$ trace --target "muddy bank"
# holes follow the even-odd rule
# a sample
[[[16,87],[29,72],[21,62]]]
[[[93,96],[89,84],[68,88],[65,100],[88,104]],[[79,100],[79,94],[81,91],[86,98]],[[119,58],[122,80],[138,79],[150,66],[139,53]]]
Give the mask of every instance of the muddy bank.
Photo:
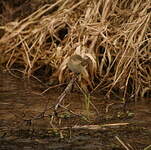
[[[41,93],[48,88],[34,79],[18,79],[13,77],[7,73],[1,72],[0,75],[0,149],[5,150],[18,149],[35,150],[39,149],[50,150],[61,150],[65,149],[84,150],[120,150],[128,148],[133,150],[141,150],[151,144],[151,99],[142,99],[135,103],[129,103],[126,110],[123,109],[121,101],[115,99],[109,100],[99,94],[91,96],[91,101],[94,106],[86,104],[86,101],[83,95],[79,91],[74,91],[66,96],[61,106],[54,116],[54,106],[58,97],[64,89],[66,85],[49,90],[44,94]],[[125,145],[125,148],[122,144],[122,141]]]

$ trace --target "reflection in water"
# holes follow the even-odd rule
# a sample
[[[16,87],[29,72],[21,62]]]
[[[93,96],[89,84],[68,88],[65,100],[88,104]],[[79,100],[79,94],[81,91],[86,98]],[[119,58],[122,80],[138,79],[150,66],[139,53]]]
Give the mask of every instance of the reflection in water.
[[[38,83],[35,81],[30,80],[26,79],[18,79],[13,77],[8,74],[2,73],[0,73],[0,118],[1,122],[0,123],[0,127],[3,126],[4,126],[4,123],[2,125],[3,120],[6,120],[5,123],[5,126],[13,126],[15,122],[16,116],[20,118],[24,117],[25,118],[27,119],[41,112],[45,107],[45,103],[47,99],[48,98],[40,95],[39,95],[43,86]]]
[[[44,109],[45,105],[44,105],[48,98],[49,97],[39,95],[45,88],[38,82],[34,80],[24,79],[19,79],[15,78],[7,73],[4,73],[0,72],[0,112],[1,116],[0,118],[2,118],[2,114],[9,113],[13,111],[21,111],[21,109],[27,110],[31,109],[38,112],[42,111]],[[134,116],[133,120],[138,120],[146,122],[147,121],[151,121],[151,99],[143,99],[140,101],[136,102],[136,104],[130,104],[129,109],[135,113],[135,118]],[[57,93],[51,92],[50,95],[46,95],[50,97],[51,95],[51,100],[55,102],[57,95],[58,97]]]

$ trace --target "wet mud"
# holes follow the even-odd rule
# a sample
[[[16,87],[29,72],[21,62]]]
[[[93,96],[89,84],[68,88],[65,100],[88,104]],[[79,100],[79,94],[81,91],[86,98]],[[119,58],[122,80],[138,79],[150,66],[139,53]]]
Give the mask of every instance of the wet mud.
[[[57,102],[57,99],[67,85],[59,87],[48,89],[46,93],[42,93],[48,88],[36,80],[34,79],[16,78],[5,72],[0,72],[0,150],[72,150],[123,150],[127,149],[132,150],[142,150],[151,144],[151,99],[142,99],[136,102],[132,102],[128,104],[126,110],[123,107],[122,101],[114,99],[107,99],[102,95],[98,93],[91,96],[90,99],[84,97],[84,95],[79,91],[75,90],[72,92],[67,94],[58,110],[54,112],[54,108]]]

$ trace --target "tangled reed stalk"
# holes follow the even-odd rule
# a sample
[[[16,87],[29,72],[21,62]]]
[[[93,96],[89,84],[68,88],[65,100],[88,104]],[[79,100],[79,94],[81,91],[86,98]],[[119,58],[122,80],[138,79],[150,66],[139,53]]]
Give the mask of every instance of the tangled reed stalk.
[[[127,95],[136,97],[140,96],[144,96],[151,93],[151,4],[150,0],[73,0],[59,0],[52,4],[47,4],[42,7],[27,17],[21,20],[12,22],[0,27],[0,28],[6,32],[0,40],[0,63],[6,66],[7,69],[15,68],[16,66],[26,75],[30,77],[35,72],[44,66],[47,66],[51,68],[51,72],[48,76],[57,78],[60,82],[64,82],[70,78],[69,72],[66,65],[71,55],[75,53],[89,57],[91,61],[87,69],[87,74],[86,76],[93,85],[93,89],[91,92],[98,90],[106,91],[107,94],[111,94],[115,90],[121,91],[123,98]],[[81,79],[81,86],[88,86],[88,83],[83,79]],[[49,13],[53,8],[57,8],[54,12]]]

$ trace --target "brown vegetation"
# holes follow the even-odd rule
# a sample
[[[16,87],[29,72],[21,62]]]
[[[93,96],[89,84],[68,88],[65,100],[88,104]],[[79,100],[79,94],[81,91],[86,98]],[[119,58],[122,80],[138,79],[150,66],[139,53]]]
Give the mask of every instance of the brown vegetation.
[[[106,91],[107,95],[109,95],[115,90],[119,90],[123,97],[128,95],[136,98],[139,96],[144,96],[151,93],[151,14],[151,4],[150,0],[114,0],[116,1],[110,0],[73,0],[59,0],[51,4],[42,5],[42,7],[25,18],[8,23],[0,28],[5,33],[0,40],[0,64],[4,65],[10,71],[14,68],[22,72],[29,77],[39,71],[39,72],[46,73],[49,78],[53,77],[57,78],[59,82],[66,82],[70,77],[69,70],[66,66],[71,55],[78,54],[84,57],[87,56],[91,61],[87,67],[86,73],[93,86],[93,90],[91,92],[98,90]],[[83,79],[81,79],[84,84],[88,84]]]

